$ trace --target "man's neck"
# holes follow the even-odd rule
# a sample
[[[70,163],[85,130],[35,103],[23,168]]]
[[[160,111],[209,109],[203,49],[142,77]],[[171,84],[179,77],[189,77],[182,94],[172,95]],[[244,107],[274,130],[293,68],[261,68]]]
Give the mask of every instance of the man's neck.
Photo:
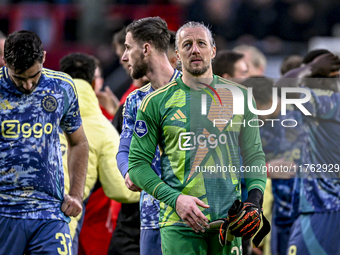
[[[133,82],[132,83],[134,86],[139,88],[143,86],[144,84],[143,78],[139,78],[141,79],[133,79]]]
[[[174,70],[171,65],[167,58],[166,54],[158,54],[158,55],[149,61],[149,70],[147,74],[146,75],[150,81],[152,87],[156,90],[169,82],[174,72]]]
[[[182,74],[183,72],[182,79],[183,83],[190,87],[191,88],[196,90],[201,88],[205,88],[205,86],[204,85],[200,85],[200,83],[208,84],[209,85],[213,80],[213,75],[212,70],[213,69],[209,68],[206,73],[203,74],[199,76],[195,76],[189,73],[187,70],[183,69]]]

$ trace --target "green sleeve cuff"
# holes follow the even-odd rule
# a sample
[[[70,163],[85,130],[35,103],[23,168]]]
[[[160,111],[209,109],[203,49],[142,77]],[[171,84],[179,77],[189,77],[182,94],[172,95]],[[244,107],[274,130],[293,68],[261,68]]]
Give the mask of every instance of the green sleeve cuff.
[[[157,174],[153,170],[150,165],[146,164],[140,164],[137,166],[130,168],[129,173],[131,181],[136,185],[147,192],[149,194],[153,196],[157,199],[172,207],[174,209],[176,209],[176,205],[177,197],[182,193],[172,188],[161,180]]]

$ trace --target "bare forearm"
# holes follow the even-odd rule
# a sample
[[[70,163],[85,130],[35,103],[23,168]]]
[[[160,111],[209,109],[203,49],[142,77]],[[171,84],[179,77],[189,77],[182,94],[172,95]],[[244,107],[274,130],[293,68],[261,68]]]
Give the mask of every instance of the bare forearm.
[[[68,165],[70,180],[70,188],[69,195],[77,197],[81,201],[83,200],[84,190],[85,183],[87,170],[88,160],[88,153],[89,149],[87,140],[86,139],[74,145],[69,147],[68,152]]]

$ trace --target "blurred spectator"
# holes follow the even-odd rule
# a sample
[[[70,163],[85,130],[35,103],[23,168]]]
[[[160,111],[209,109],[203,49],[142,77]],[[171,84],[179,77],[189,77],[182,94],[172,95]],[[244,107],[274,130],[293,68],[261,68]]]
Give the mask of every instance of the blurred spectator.
[[[50,3],[53,3],[53,0],[12,0],[13,3],[20,3],[24,9],[29,10],[22,13],[23,16],[21,20],[20,29],[32,31],[39,35],[45,48],[48,49],[52,45],[54,37],[54,31],[52,26],[53,20],[50,15],[51,9]]]
[[[121,99],[123,95],[130,86],[132,82],[132,80],[127,71],[127,67],[123,65],[120,58],[121,58],[125,49],[124,45],[125,39],[125,27],[123,27],[123,28],[113,35],[112,45],[119,60],[120,65],[112,73],[105,77],[104,86],[109,86],[112,91],[117,97],[119,99]]]
[[[235,24],[235,28],[237,32],[237,37],[244,34],[248,34],[253,36],[257,39],[264,39],[267,35],[276,35],[277,24],[279,16],[278,15],[278,11],[275,7],[276,0],[244,0],[239,7],[236,14],[237,18]]]
[[[299,55],[291,55],[286,57],[285,57],[282,62],[280,69],[281,75],[283,75],[289,71],[298,67],[302,64],[303,57]]]
[[[259,50],[256,47],[248,45],[239,45],[233,49],[233,51],[241,53],[244,55],[244,59],[246,62],[248,66],[249,70],[249,75],[250,77],[257,76],[264,76],[267,64],[267,60],[264,54]]]
[[[329,4],[328,5],[328,11],[326,16],[325,14],[323,18],[327,20],[326,29],[328,29],[329,32],[327,34],[335,36],[339,36],[339,31],[334,31],[336,30],[340,30],[335,27],[339,27],[340,23],[340,2],[337,0],[328,0]]]
[[[216,56],[212,65],[213,70],[214,74],[215,74],[227,79],[234,78],[231,80],[238,82],[240,82],[246,78],[250,77],[249,76],[247,63],[245,62],[244,55],[239,53],[227,50],[223,50],[217,52]]]
[[[4,45],[6,38],[6,37],[0,30],[0,66],[1,68],[4,64],[3,58],[4,52]]]
[[[117,132],[107,119],[100,112],[99,105],[94,92],[94,73],[96,66],[94,58],[86,54],[80,53],[72,53],[62,58],[60,62],[60,70],[67,73],[73,78],[78,94],[79,106],[83,121],[84,129],[90,147],[89,158],[84,195],[84,200],[88,199],[90,195],[94,190],[97,179],[99,179],[101,183],[106,196],[121,202],[135,202],[139,200],[139,194],[131,191],[127,189],[118,169],[116,160],[114,155],[118,152],[118,143],[119,137]],[[94,215],[98,218],[90,224],[91,231],[85,228],[87,238],[85,242],[80,237],[79,244],[83,249],[82,254],[91,254],[95,251],[99,254],[106,254],[108,249],[111,234],[105,227],[108,210],[106,210],[104,221],[98,221],[99,210],[90,210],[86,205],[85,222],[84,226],[89,215]],[[78,253],[78,241],[80,229],[82,228],[84,217],[84,213],[73,219],[70,224],[71,235],[73,240],[72,251],[73,255]],[[69,192],[69,177],[65,172],[65,192]],[[61,147],[66,149],[67,145],[66,138],[61,137]],[[63,153],[63,164],[67,170],[67,153]],[[97,205],[99,201],[94,201]]]
[[[177,65],[177,57],[175,49],[175,42],[176,32],[172,31],[170,31],[170,42],[169,47],[167,52],[167,56],[170,63],[173,68],[176,69]]]
[[[114,116],[117,111],[119,107],[119,102],[118,98],[114,95],[110,88],[107,85],[102,91],[104,80],[102,76],[102,66],[99,60],[95,58],[96,66],[94,77],[94,90],[98,99],[101,110],[105,117],[110,121],[112,121]]]
[[[297,1],[281,1],[278,7],[279,15],[279,19],[277,23],[276,33],[280,38],[284,40],[295,41],[306,41],[313,36],[320,36],[327,35],[327,31],[325,27],[325,18],[320,15],[321,11],[320,8],[316,10],[317,6],[317,1],[295,0]]]
[[[99,59],[95,58],[96,67],[94,75],[94,90],[96,94],[100,92],[102,90],[104,82],[104,79],[102,73],[103,71],[101,63]]]
[[[176,1],[179,2],[183,2],[184,5],[188,4],[187,8],[187,17],[184,19],[189,20],[196,21],[211,25],[211,29],[214,34],[219,35],[224,38],[228,40],[235,39],[238,33],[235,26],[236,12],[239,5],[238,0],[214,0],[210,1],[196,0],[189,4],[184,1]]]

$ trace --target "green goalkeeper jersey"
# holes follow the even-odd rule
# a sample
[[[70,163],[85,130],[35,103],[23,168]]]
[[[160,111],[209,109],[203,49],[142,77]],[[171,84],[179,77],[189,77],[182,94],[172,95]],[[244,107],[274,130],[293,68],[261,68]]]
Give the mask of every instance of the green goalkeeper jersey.
[[[175,210],[176,200],[179,194],[190,195],[198,198],[211,207],[207,208],[200,208],[206,217],[210,220],[226,217],[229,209],[235,200],[241,198],[240,178],[243,171],[248,191],[258,187],[263,193],[266,182],[266,174],[262,172],[262,167],[266,165],[261,143],[257,121],[257,116],[248,110],[247,89],[240,85],[214,75],[213,81],[203,89],[195,90],[184,84],[181,77],[145,97],[138,111],[129,154],[129,171],[131,179],[135,184],[160,200],[160,226],[175,225],[187,225],[178,215]],[[215,89],[217,84],[225,84],[235,86],[242,92],[244,99],[244,114],[234,114],[233,96],[230,90],[225,88],[219,88]],[[151,166],[157,144],[161,150],[161,179],[152,171]],[[252,98],[254,108],[256,104]]]

